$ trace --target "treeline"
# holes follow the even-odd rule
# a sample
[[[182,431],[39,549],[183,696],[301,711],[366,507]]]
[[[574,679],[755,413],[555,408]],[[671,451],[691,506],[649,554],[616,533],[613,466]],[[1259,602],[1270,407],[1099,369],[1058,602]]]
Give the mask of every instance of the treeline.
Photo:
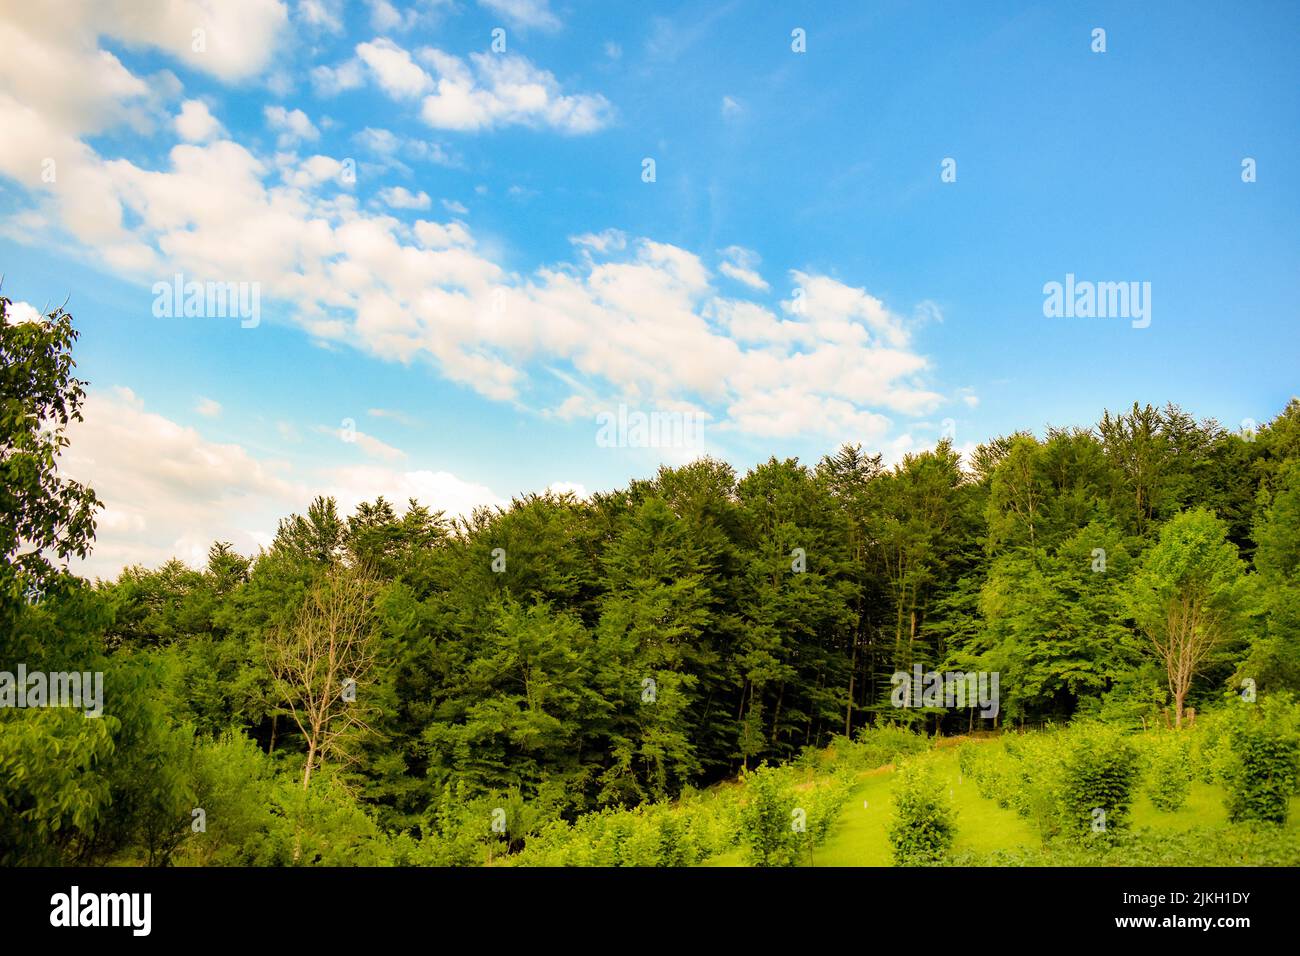
[[[851,446],[811,466],[774,458],[738,477],[727,464],[705,459],[584,501],[570,496],[530,496],[461,522],[412,502],[400,512],[382,498],[343,518],[328,498],[283,521],[271,548],[252,559],[216,543],[203,570],[173,561],[154,571],[137,568],[63,599],[82,621],[99,621],[109,654],[146,657],[160,667],[166,718],[210,737],[234,727],[268,751],[342,766],[364,802],[390,827],[416,827],[447,785],[474,794],[511,790],[544,795],[564,813],[661,799],[767,761],[776,763],[881,719],[950,732],[988,724],[974,712],[896,710],[889,704],[891,674],[912,668],[999,671],[1002,721],[1066,720],[1080,713],[1133,722],[1166,720],[1176,704],[1166,669],[1143,630],[1132,590],[1144,562],[1175,515],[1241,557],[1232,618],[1197,669],[1186,704],[1192,707],[1249,676],[1258,690],[1297,686],[1296,551],[1300,537],[1300,403],[1254,435],[1232,434],[1171,407],[1107,415],[1094,430],[1051,430],[1043,440],[1021,433],[978,448],[967,471],[947,442],[891,467]],[[337,616],[346,589],[366,608],[354,659],[340,660],[335,674],[293,677],[274,659],[312,627],[302,608]],[[339,721],[314,727],[296,721],[315,693]],[[26,616],[30,627],[51,626],[57,599]]]

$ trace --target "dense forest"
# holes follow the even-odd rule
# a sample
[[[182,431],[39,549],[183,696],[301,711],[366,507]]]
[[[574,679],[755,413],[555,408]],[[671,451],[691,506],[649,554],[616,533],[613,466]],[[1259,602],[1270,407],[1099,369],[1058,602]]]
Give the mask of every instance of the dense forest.
[[[849,444],[815,462],[771,458],[742,473],[710,457],[592,496],[527,495],[504,507],[451,518],[433,502],[367,502],[348,515],[323,496],[281,521],[272,545],[253,556],[214,541],[205,567],[126,568],[115,580],[89,582],[63,569],[66,560],[93,547],[95,492],[57,471],[64,426],[77,415],[83,385],[72,377],[75,330],[62,311],[39,322],[0,325],[4,371],[0,376],[0,670],[103,672],[103,717],[55,708],[0,708],[0,862],[376,862],[367,845],[407,846],[384,860],[455,862],[433,848],[450,840],[464,814],[512,808],[501,852],[520,851],[539,822],[663,802],[872,728],[897,724],[935,735],[1093,718],[1134,728],[1182,725],[1227,694],[1300,690],[1300,400],[1254,431],[1232,431],[1173,406],[1131,405],[1087,426],[1018,432],[986,443],[964,458],[946,441],[887,466],[880,454]],[[914,668],[1000,674],[1000,711],[891,705],[891,676]],[[184,849],[202,819],[222,822],[224,839]]]

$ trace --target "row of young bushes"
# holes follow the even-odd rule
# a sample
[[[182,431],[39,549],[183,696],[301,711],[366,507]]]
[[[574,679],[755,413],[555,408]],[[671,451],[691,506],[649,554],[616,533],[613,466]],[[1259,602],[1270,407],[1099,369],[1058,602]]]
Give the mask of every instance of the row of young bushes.
[[[851,779],[844,772],[810,783],[801,781],[801,772],[794,767],[762,767],[742,775],[740,783],[705,793],[689,792],[675,803],[643,805],[632,809],[611,809],[582,815],[574,821],[552,820],[529,837],[523,850],[505,861],[518,866],[623,866],[660,867],[693,865],[740,847],[746,864],[759,867],[794,866],[808,861],[817,846],[824,842],[847,797]]]
[[[1300,777],[1300,708],[1286,695],[1275,695],[1250,704],[1234,698],[1218,712],[1208,715],[1195,729],[1129,736],[1108,725],[1088,724],[1005,738],[994,744],[964,744],[959,751],[960,771],[974,781],[981,794],[1035,822],[1046,840],[1058,835],[1089,838],[1124,830],[1139,784],[1159,811],[1173,812],[1185,805],[1194,778],[1224,786],[1229,820],[1284,823]]]
[[[834,736],[828,746],[820,749],[808,748],[791,763],[807,772],[822,775],[843,771],[857,772],[876,769],[893,763],[901,758],[921,753],[931,748],[929,738],[896,724],[862,727],[852,739],[842,735]]]
[[[1081,724],[1070,728],[1007,737],[992,745],[963,744],[957,753],[962,774],[972,779],[981,795],[1013,810],[1036,825],[1045,840],[1060,835],[1073,839],[1088,839],[1125,829],[1141,772],[1140,754],[1132,739],[1116,728],[1104,724]]]
[[[1223,785],[1230,824],[1283,824],[1287,820],[1290,800],[1300,784],[1300,708],[1286,695],[1275,695],[1255,703],[1234,698],[1194,730],[1132,736],[1113,726],[1087,722],[1060,729],[1005,737],[993,743],[965,743],[958,750],[960,773],[974,782],[981,795],[1035,823],[1046,847],[1067,858],[1104,852],[1106,846],[1127,847],[1118,857],[1134,864],[1133,845],[1146,847],[1142,858],[1192,858],[1183,839],[1127,835],[1131,808],[1141,785],[1158,811],[1174,812],[1187,802],[1195,773],[1205,782]],[[956,832],[954,813],[941,787],[922,760],[904,766],[897,789],[889,836],[897,864],[940,864],[948,859]],[[1206,858],[1224,860],[1220,840]]]
[[[863,727],[853,739],[838,736],[828,748],[808,750],[784,768],[763,766],[742,775],[739,784],[702,792],[688,791],[675,803],[645,805],[632,809],[610,809],[580,816],[572,822],[552,820],[528,835],[524,849],[506,861],[521,866],[688,866],[740,848],[742,861],[756,867],[792,866],[810,862],[828,835],[846,801],[855,773],[889,764],[903,756],[926,750],[929,740],[899,726]]]

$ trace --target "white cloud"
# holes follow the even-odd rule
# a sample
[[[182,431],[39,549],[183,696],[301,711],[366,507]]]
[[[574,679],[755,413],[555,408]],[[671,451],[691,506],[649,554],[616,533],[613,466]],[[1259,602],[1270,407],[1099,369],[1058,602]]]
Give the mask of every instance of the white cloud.
[[[201,397],[195,407],[195,411],[205,417],[213,418],[221,416],[222,411],[222,405],[218,402],[212,399],[205,397]]]
[[[767,291],[770,285],[757,273],[756,268],[760,260],[756,253],[739,246],[733,246],[721,251],[726,260],[718,266],[721,273],[758,291]]]
[[[413,229],[419,244],[427,249],[444,249],[454,246],[472,246],[474,242],[472,236],[463,223],[455,222],[443,224],[431,221],[419,220],[414,223]]]
[[[319,65],[311,70],[310,77],[317,94],[321,96],[332,96],[342,92],[362,87],[364,80],[364,74],[361,62],[353,58],[334,67]]]
[[[462,166],[462,161],[440,144],[421,140],[411,139],[406,141],[405,147],[409,155],[416,159],[454,168]]]
[[[581,499],[589,498],[589,492],[583,484],[575,482],[560,481],[556,481],[549,484],[546,489],[547,492],[558,496],[570,493]]]
[[[330,156],[259,155],[227,139],[175,145],[158,168],[144,168],[125,158],[108,159],[36,111],[0,94],[0,127],[8,134],[0,169],[32,190],[38,217],[59,218],[70,237],[121,275],[147,283],[177,271],[220,279],[259,281],[264,303],[284,303],[286,313],[324,344],[353,347],[387,360],[429,362],[447,378],[492,399],[544,407],[531,374],[538,368],[559,368],[602,400],[689,404],[709,410],[720,427],[760,434],[810,434],[858,438],[878,432],[887,414],[922,415],[943,400],[924,383],[930,366],[912,347],[908,323],[867,291],[812,272],[791,272],[796,294],[777,305],[738,300],[718,289],[717,278],[692,251],[608,229],[572,237],[576,261],[552,263],[525,275],[508,271],[463,222],[402,221],[387,211],[359,203],[340,176],[343,164]],[[436,102],[451,83],[484,109],[474,123],[567,123],[554,80],[520,59],[482,55],[466,63],[433,50],[422,52],[438,73]],[[752,252],[734,245],[725,250],[717,273],[757,293],[768,290]],[[302,111],[270,106],[267,121],[295,139],[319,134]],[[422,84],[403,67],[412,60],[398,56],[388,84],[413,90]],[[391,150],[401,138],[377,127],[362,132],[377,151]],[[41,161],[53,149],[61,159],[58,183],[40,180]],[[386,198],[427,209],[430,197],[396,187]]]
[[[721,102],[721,112],[724,118],[734,118],[739,116],[744,112],[744,108],[740,102],[734,98],[728,95],[724,95]]]
[[[361,43],[356,48],[357,57],[367,66],[378,85],[391,96],[398,99],[416,97],[431,90],[433,86],[432,78],[419,66],[415,63],[407,51],[392,41],[385,38],[380,38],[368,43]]]
[[[522,29],[535,28],[547,31],[559,30],[561,23],[557,16],[550,10],[548,0],[479,0],[480,5],[503,17],[509,25]]]
[[[423,192],[413,193],[401,186],[380,189],[379,197],[385,204],[395,209],[417,209],[422,210],[431,208],[431,200],[427,193]]]
[[[25,301],[13,301],[6,309],[5,316],[8,323],[12,325],[27,323],[39,323],[43,317],[37,309]]]
[[[6,2],[0,26],[0,89],[7,89],[18,101],[40,111],[55,126],[71,133],[86,133],[141,119],[137,111],[164,83],[173,94],[180,88],[170,73],[144,78],[133,75],[112,53],[98,46],[99,37],[109,37],[130,48],[151,48],[189,68],[229,82],[247,79],[261,72],[271,63],[288,16],[280,0],[230,0],[215,5],[207,0],[66,0],[55,15],[37,3]]]
[[[355,445],[368,457],[391,461],[401,460],[407,456],[405,452],[353,427],[346,429],[334,428],[318,425],[312,429],[318,433],[336,438],[346,446]]]
[[[440,201],[443,207],[448,211],[458,215],[467,215],[469,211],[463,204],[458,201],[446,199],[445,198]]]
[[[437,73],[436,89],[422,100],[421,114],[426,123],[436,128],[473,131],[508,125],[547,127],[571,134],[590,133],[607,125],[612,116],[612,105],[600,94],[563,94],[559,83],[551,73],[537,68],[522,56],[481,53],[470,54],[470,63],[436,49],[423,49],[419,56]]]
[[[196,431],[145,410],[143,403],[127,388],[89,394],[83,408],[84,420],[69,427],[70,444],[60,463],[70,476],[90,484],[107,507],[99,516],[96,544],[92,556],[81,569],[83,573],[109,575],[129,563],[156,565],[174,556],[197,565],[205,560],[207,548],[215,540],[230,540],[247,553],[256,546],[244,529],[256,525],[274,529],[276,513],[282,514],[302,493],[283,476],[283,466],[255,458],[238,445],[208,442]]]
[[[342,33],[343,29],[343,0],[298,0],[296,14],[299,19],[310,26],[320,28],[334,34]]]
[[[381,157],[385,165],[400,169],[409,174],[410,169],[397,159],[399,155],[417,161],[428,162],[449,167],[458,167],[461,162],[440,144],[414,138],[401,137],[386,129],[367,127],[352,136],[354,142],[371,152]]]
[[[400,11],[387,0],[366,0],[371,10],[371,24],[374,29],[381,32],[398,31],[404,31],[411,28],[418,17],[418,11],[411,9]]]
[[[384,154],[395,153],[401,144],[401,139],[388,129],[367,127],[353,136],[353,140],[373,152]]]
[[[600,254],[604,254],[614,251],[620,251],[626,248],[627,240],[626,234],[616,229],[607,229],[599,233],[590,233],[569,237],[569,241],[576,246],[588,249]]]
[[[287,110],[281,106],[276,105],[264,107],[264,114],[269,127],[279,133],[278,145],[282,150],[304,140],[314,141],[319,139],[319,131],[304,112],[299,109]]]
[[[98,516],[96,540],[91,557],[77,566],[78,573],[110,577],[129,564],[156,566],[175,556],[196,567],[205,563],[208,547],[216,540],[230,540],[241,553],[250,554],[271,541],[280,518],[303,510],[316,494],[335,495],[342,513],[349,514],[359,502],[382,495],[403,505],[411,496],[426,506],[454,515],[467,514],[476,506],[508,503],[486,486],[459,479],[448,472],[423,469],[403,471],[380,465],[326,464],[318,470],[296,473],[288,463],[258,457],[239,445],[211,442],[197,432],[150,411],[128,388],[90,392],[83,407],[84,421],[69,426],[70,445],[61,456],[61,468],[71,477],[90,484],[107,507]],[[338,442],[340,459],[348,457],[347,446]],[[280,422],[293,434],[297,432],[290,423]]]
[[[389,501],[404,505],[411,497],[435,511],[441,510],[452,516],[467,516],[477,507],[505,507],[510,503],[484,485],[463,480],[448,472],[427,470],[400,471],[375,465],[361,465],[330,469],[326,474],[326,494],[334,496],[342,513],[352,512],[361,501],[372,501],[381,495]]]
[[[222,131],[221,123],[213,116],[204,102],[200,100],[187,100],[182,105],[181,112],[176,116],[175,125],[177,132],[181,138],[189,142],[202,142],[212,138]]]

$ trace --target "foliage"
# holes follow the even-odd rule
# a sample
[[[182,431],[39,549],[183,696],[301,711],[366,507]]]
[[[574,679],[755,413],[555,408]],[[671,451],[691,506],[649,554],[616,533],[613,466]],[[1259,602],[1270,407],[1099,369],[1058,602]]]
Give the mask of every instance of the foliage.
[[[894,808],[888,834],[897,865],[935,865],[941,863],[950,851],[955,837],[956,827],[955,813],[949,803],[943,787],[922,762],[912,762],[902,768],[894,795]]]
[[[1101,724],[1087,724],[1071,729],[1064,739],[1056,796],[1064,835],[1076,839],[1106,840],[1126,827],[1140,770],[1136,748],[1119,730]]]
[[[1146,791],[1152,803],[1157,809],[1167,812],[1177,811],[1184,805],[1190,792],[1193,778],[1191,760],[1191,743],[1185,734],[1175,732],[1152,735],[1140,742],[1145,765]]]
[[[91,488],[58,475],[58,456],[68,443],[66,431],[71,422],[80,421],[85,383],[73,377],[72,347],[78,336],[70,315],[60,308],[33,322],[14,322],[9,315],[11,300],[0,294],[0,628],[29,589],[44,590],[54,583],[56,568],[49,558],[64,562],[71,557],[88,555],[95,531],[94,511],[102,505]]]
[[[1231,753],[1223,776],[1228,792],[1227,805],[1230,819],[1235,822],[1247,820],[1281,824],[1287,821],[1290,797],[1296,792],[1300,774],[1300,709],[1288,696],[1272,696],[1255,704],[1236,707],[1231,715],[1227,732]]]

